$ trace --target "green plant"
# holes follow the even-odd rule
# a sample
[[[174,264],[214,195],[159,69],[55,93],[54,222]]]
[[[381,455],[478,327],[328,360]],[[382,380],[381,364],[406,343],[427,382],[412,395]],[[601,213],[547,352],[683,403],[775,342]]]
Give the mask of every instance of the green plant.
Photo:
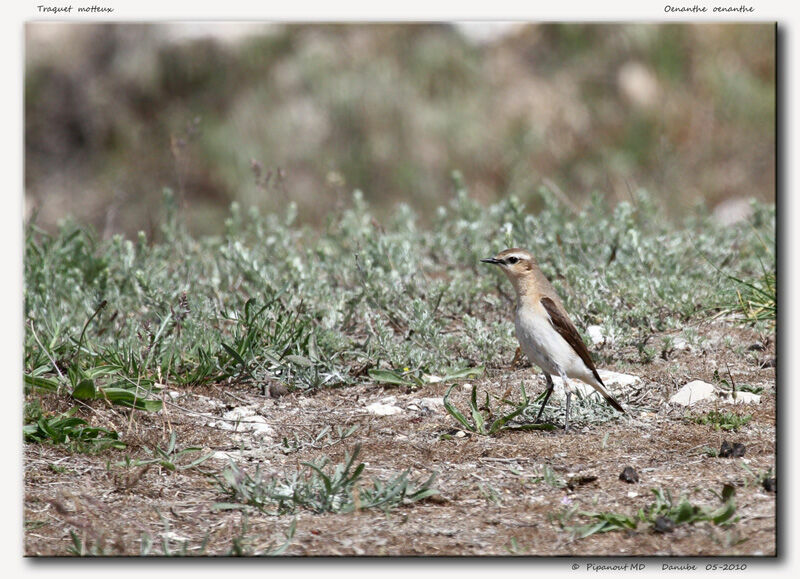
[[[508,552],[512,555],[524,555],[529,552],[529,548],[525,548],[520,545],[516,538],[517,537],[512,537],[508,546],[505,547]]]
[[[94,541],[88,540],[85,536],[81,536],[71,529],[70,534],[71,544],[67,547],[67,551],[70,555],[83,557],[86,556],[105,556],[110,555],[102,541]]]
[[[162,522],[164,531],[160,534],[160,543],[161,551],[160,556],[169,557],[183,557],[191,555],[204,555],[208,542],[209,537],[207,533],[206,535],[198,548],[194,549],[190,548],[190,541],[184,538],[176,539],[172,531],[169,521],[161,512],[157,510],[158,515]],[[153,554],[153,538],[147,533],[142,533],[140,540],[140,556],[148,556]],[[177,549],[174,544],[177,543]]]
[[[326,426],[315,435],[301,438],[297,433],[294,433],[292,438],[285,436],[282,438],[280,447],[281,451],[287,454],[309,447],[318,449],[328,447],[345,440],[353,435],[359,428],[359,424],[354,424],[347,428],[337,425],[335,436],[331,431],[331,426]]]
[[[109,448],[121,449],[126,447],[125,443],[120,440],[117,432],[106,428],[89,426],[87,421],[74,416],[77,409],[73,408],[66,412],[53,416],[48,417],[41,415],[23,426],[24,438],[26,442],[37,443],[47,442],[66,446],[77,452],[97,452]]]
[[[751,323],[766,321],[774,327],[777,313],[777,285],[775,272],[764,269],[760,277],[750,281],[746,281],[733,276],[727,276],[733,281],[741,287],[736,291],[738,311],[743,315],[746,322]]]
[[[733,523],[738,519],[734,517],[736,510],[736,504],[734,498],[735,491],[733,487],[725,484],[721,494],[717,495],[724,504],[716,509],[694,505],[683,495],[678,501],[674,501],[669,491],[661,489],[650,489],[656,499],[645,512],[638,516],[641,520],[653,523],[659,517],[666,517],[676,525],[687,524],[704,521],[712,522],[717,525],[728,525]]]
[[[723,527],[737,522],[733,487],[726,485],[717,497],[723,502],[722,506],[715,508],[694,505],[684,495],[677,501],[673,500],[670,491],[659,488],[651,490],[655,497],[655,501],[645,508],[640,508],[634,516],[611,512],[589,512],[581,511],[576,514],[593,519],[592,523],[571,527],[563,526],[575,534],[577,538],[585,538],[595,534],[623,530],[635,530],[641,522],[658,532],[669,532],[677,526],[702,522],[709,522]]]
[[[745,486],[749,486],[753,485],[761,487],[766,479],[775,478],[775,473],[772,467],[764,471],[754,471],[750,466],[743,462],[739,462],[741,468],[747,472],[749,476],[745,481]]]
[[[541,469],[541,474],[532,478],[531,483],[538,483],[543,482],[553,488],[563,488],[567,486],[567,483],[560,477],[554,471],[549,465],[543,465]]]
[[[124,460],[115,463],[115,466],[128,468],[152,465],[157,465],[171,472],[186,470],[197,467],[213,456],[213,453],[198,457],[188,462],[182,462],[181,458],[190,453],[200,452],[202,449],[198,447],[187,447],[179,450],[177,446],[177,432],[172,430],[168,443],[164,449],[157,445],[154,449],[145,448],[146,452],[152,454],[154,458],[148,459],[132,459],[126,456]]]
[[[392,477],[387,482],[373,477],[371,488],[362,482],[362,474],[365,467],[364,463],[356,464],[361,445],[356,445],[352,453],[346,452],[344,461],[331,467],[329,459],[325,456],[314,462],[303,463],[305,468],[285,478],[271,477],[265,478],[259,467],[253,476],[241,470],[233,463],[216,480],[220,489],[233,502],[219,503],[214,507],[220,509],[240,509],[244,506],[250,506],[267,513],[277,515],[296,512],[300,508],[318,512],[351,512],[364,509],[377,508],[387,511],[402,504],[412,503],[439,493],[431,486],[435,478],[434,473],[425,481],[411,481],[408,469]]]
[[[490,484],[478,483],[477,487],[480,494],[487,501],[485,502],[498,505],[502,505],[502,500],[500,492],[498,491]]]
[[[691,418],[695,423],[712,426],[715,430],[736,431],[743,426],[749,423],[752,418],[751,414],[741,416],[735,413],[728,411],[721,411],[713,410],[702,415]]]
[[[754,241],[753,250],[758,266],[757,270],[739,274],[732,274],[722,268],[729,260],[725,259],[720,266],[715,265],[707,255],[703,255],[716,271],[735,284],[733,298],[729,297],[721,308],[723,312],[740,314],[744,323],[752,325],[763,323],[774,330],[777,314],[777,282],[775,269],[774,236],[774,223],[763,215],[760,208],[756,208],[754,217],[749,232]],[[771,244],[765,243],[762,233],[773,238]],[[755,226],[760,221],[763,228]]]
[[[522,399],[518,404],[503,400],[504,404],[509,405],[514,409],[510,412],[495,418],[490,403],[490,395],[486,391],[483,405],[479,406],[477,399],[477,385],[472,385],[469,406],[471,420],[466,418],[451,401],[451,393],[456,384],[451,384],[447,390],[443,399],[445,409],[458,423],[468,431],[476,434],[490,436],[502,430],[553,430],[555,426],[548,424],[525,423],[521,424],[512,424],[511,421],[522,415],[530,406],[528,397],[523,384],[520,385]]]
[[[737,391],[741,391],[750,392],[755,394],[759,394],[764,390],[763,387],[759,387],[748,384],[737,384],[734,380],[729,368],[727,368],[728,379],[720,377],[719,370],[715,369],[713,375],[714,382],[720,385],[720,387],[731,392],[731,394],[735,397]]]
[[[635,518],[622,514],[608,512],[604,513],[596,513],[580,512],[581,515],[594,519],[594,523],[574,528],[574,532],[577,538],[582,539],[598,533],[602,533],[620,530],[633,529],[637,528],[638,522]]]
[[[271,541],[263,544],[263,538],[259,536],[255,537],[248,536],[249,528],[247,514],[243,512],[242,516],[241,533],[233,538],[231,547],[227,554],[233,556],[245,557],[262,556],[279,556],[285,553],[292,541],[294,537],[296,529],[296,518],[292,521],[288,528],[284,533],[284,538],[282,543],[276,544]]]
[[[418,369],[412,370],[405,366],[402,371],[396,370],[370,369],[368,372],[369,376],[377,383],[415,387],[421,386],[425,384],[445,382],[467,378],[473,378],[481,376],[484,371],[484,367],[469,368],[460,368],[446,371],[443,377],[424,373]]]

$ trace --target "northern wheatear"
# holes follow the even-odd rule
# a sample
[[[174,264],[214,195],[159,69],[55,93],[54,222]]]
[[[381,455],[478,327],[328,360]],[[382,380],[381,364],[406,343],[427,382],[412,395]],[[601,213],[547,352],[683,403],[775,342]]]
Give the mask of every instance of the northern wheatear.
[[[570,402],[572,387],[567,379],[574,378],[587,383],[600,393],[611,406],[624,413],[624,409],[608,392],[598,373],[587,348],[566,312],[562,303],[552,286],[539,268],[534,256],[524,249],[512,248],[480,261],[499,266],[512,283],[516,292],[515,325],[516,333],[521,349],[531,361],[542,369],[547,382],[547,392],[536,419],[537,423],[554,388],[552,375],[559,376],[563,381],[566,392],[566,407],[565,430],[568,430]]]

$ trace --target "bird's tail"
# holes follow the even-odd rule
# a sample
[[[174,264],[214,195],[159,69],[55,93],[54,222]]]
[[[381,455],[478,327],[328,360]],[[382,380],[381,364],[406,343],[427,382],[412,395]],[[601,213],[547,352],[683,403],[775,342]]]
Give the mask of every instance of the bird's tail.
[[[603,393],[605,400],[614,408],[621,413],[628,414],[627,410],[624,409],[619,402],[618,402],[609,394]]]
[[[621,413],[628,414],[627,410],[625,410],[617,400],[609,393],[604,384],[597,374],[595,377],[595,383],[591,385],[600,393],[611,406]]]

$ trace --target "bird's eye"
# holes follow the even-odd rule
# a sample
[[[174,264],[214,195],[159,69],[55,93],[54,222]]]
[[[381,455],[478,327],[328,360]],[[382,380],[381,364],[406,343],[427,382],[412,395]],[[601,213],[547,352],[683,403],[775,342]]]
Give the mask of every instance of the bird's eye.
[[[509,264],[516,264],[519,260],[519,258],[515,257],[510,257],[505,261]]]

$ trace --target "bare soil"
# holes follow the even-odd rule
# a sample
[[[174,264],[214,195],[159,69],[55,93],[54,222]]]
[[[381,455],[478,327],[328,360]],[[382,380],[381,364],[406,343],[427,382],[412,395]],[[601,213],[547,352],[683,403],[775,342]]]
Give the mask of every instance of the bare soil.
[[[258,552],[279,546],[294,519],[297,531],[284,554],[303,556],[358,555],[384,556],[523,555],[699,556],[776,554],[776,494],[765,489],[756,476],[776,467],[776,416],[774,344],[738,355],[720,339],[724,334],[747,346],[771,341],[748,330],[718,325],[703,330],[710,346],[676,351],[649,364],[616,369],[642,377],[642,383],[615,393],[632,414],[593,424],[576,423],[570,431],[504,431],[489,437],[462,432],[440,404],[445,385],[431,383],[413,391],[370,384],[269,398],[253,385],[227,384],[176,392],[167,385],[164,392],[165,410],[155,415],[98,405],[82,407],[82,416],[92,424],[116,429],[129,446],[92,455],[73,453],[63,446],[25,444],[24,548],[25,556],[68,556],[73,532],[87,548],[108,555],[141,555],[143,537],[152,538],[151,555],[178,550],[186,543],[186,554],[225,555],[237,541]],[[359,443],[367,477],[384,477],[409,468],[416,477],[438,472],[435,486],[441,494],[385,513],[377,510],[321,515],[306,511],[282,516],[214,509],[215,504],[228,500],[213,479],[232,461],[252,474],[258,464],[265,473],[280,475],[324,454],[336,462]],[[576,505],[579,511],[624,513],[630,516],[654,502],[651,489],[660,487],[701,507],[716,508],[722,503],[716,495],[726,483],[734,486],[738,521],[727,527],[706,523],[679,526],[669,533],[657,533],[648,525],[578,539],[571,528],[591,521],[578,513],[566,521],[563,514]],[[714,369],[738,383],[762,387],[760,404],[732,405],[706,401],[687,408],[667,404],[668,397],[679,387],[694,378],[712,382]],[[180,447],[197,446],[216,455],[198,467],[173,472],[157,466],[119,466],[125,455],[142,459],[152,458],[145,449],[165,445],[174,429]],[[488,370],[476,383],[498,396],[524,379],[532,396],[543,386],[532,368],[511,368],[508,358],[501,367]],[[251,407],[273,430],[265,434],[224,430],[221,415],[241,407]],[[689,419],[715,409],[753,416],[739,431],[722,431]],[[742,458],[716,458],[706,451],[719,448],[724,440],[745,444],[746,452]],[[359,425],[351,437],[313,442],[322,429]],[[367,411],[367,405],[386,399],[403,412],[382,417]],[[53,397],[41,399],[47,411],[65,410],[73,403]],[[618,477],[627,465],[639,472],[639,483],[625,483]],[[545,466],[569,486],[559,488],[541,479]],[[469,392],[459,386],[455,399],[463,409]],[[564,412],[547,415],[559,425]]]

